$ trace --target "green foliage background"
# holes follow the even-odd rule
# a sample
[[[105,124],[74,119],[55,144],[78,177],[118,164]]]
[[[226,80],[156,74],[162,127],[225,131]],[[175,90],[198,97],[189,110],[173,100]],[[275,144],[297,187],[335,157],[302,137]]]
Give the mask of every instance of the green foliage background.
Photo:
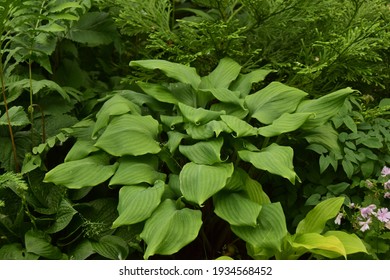
[[[0,99],[0,259],[124,259],[157,258],[215,259],[223,255],[236,259],[359,258],[389,259],[388,230],[381,228],[374,233],[363,234],[350,220],[337,227],[332,220],[352,202],[364,206],[374,203],[389,207],[381,192],[366,188],[365,180],[375,181],[384,165],[390,165],[389,100],[389,2],[384,0],[335,0],[319,1],[297,0],[147,0],[70,0],[0,0],[0,79],[2,92]]]

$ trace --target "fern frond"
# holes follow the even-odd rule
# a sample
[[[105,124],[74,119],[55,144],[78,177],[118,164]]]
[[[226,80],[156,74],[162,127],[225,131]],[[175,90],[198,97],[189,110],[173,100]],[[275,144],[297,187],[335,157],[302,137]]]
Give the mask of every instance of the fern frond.
[[[15,189],[19,191],[26,190],[28,189],[28,185],[27,184],[24,180],[21,174],[16,173],[12,172],[7,172],[1,175],[0,176],[0,188],[6,188]]]

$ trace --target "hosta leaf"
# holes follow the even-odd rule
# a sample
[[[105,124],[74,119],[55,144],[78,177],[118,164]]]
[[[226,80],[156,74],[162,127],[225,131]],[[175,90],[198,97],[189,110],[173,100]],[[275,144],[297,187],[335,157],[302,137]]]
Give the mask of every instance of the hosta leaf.
[[[160,180],[165,180],[166,174],[157,171],[158,163],[157,158],[149,155],[144,156],[136,157],[131,157],[127,156],[120,159],[118,168],[114,175],[111,179],[109,185],[133,185],[143,183],[147,183],[153,185],[155,181]]]
[[[151,96],[157,100],[164,103],[175,104],[177,105],[179,101],[172,93],[169,89],[161,85],[148,83],[141,82],[137,82],[137,85],[147,94]]]
[[[303,136],[310,144],[318,144],[324,147],[329,151],[331,151],[337,154],[341,154],[341,150],[338,138],[339,136],[338,132],[334,129],[330,123],[325,123],[327,124],[322,125],[319,127],[313,128],[304,133]]]
[[[166,144],[171,154],[173,154],[176,150],[180,144],[182,140],[188,138],[188,135],[175,131],[169,131],[167,132],[168,136],[168,140]]]
[[[8,112],[10,120],[11,126],[25,126],[29,124],[30,122],[26,112],[24,110],[22,106],[14,106],[10,108]],[[8,119],[6,114],[4,114],[4,115],[0,117],[0,125],[8,125]]]
[[[221,156],[221,150],[223,143],[223,138],[219,138],[207,141],[199,142],[193,145],[179,145],[179,151],[191,161],[197,164],[202,164],[211,165],[215,163],[222,163]]]
[[[156,139],[159,132],[159,123],[150,116],[145,116],[129,115],[127,114],[116,117],[111,121],[102,135],[96,142],[95,146],[100,148],[112,155],[117,156],[131,155],[136,156],[147,154],[157,154],[161,149],[159,143]]]
[[[129,253],[129,247],[125,240],[117,236],[110,235],[106,235],[99,239],[99,241],[95,242],[91,242],[92,247],[95,252],[102,256],[112,260],[122,260],[126,259]]]
[[[181,191],[185,199],[196,203],[201,205],[209,198],[225,187],[227,180],[232,176],[234,168],[232,164],[223,163],[210,166],[211,165],[203,165],[197,164],[190,162],[185,165],[182,170],[180,174],[180,185]]]
[[[252,126],[246,122],[234,116],[226,115],[224,115],[220,117],[234,133],[236,138],[237,137],[242,137],[253,136],[257,135],[257,129]]]
[[[296,232],[297,234],[302,233],[321,233],[324,229],[326,223],[329,219],[333,218],[338,214],[343,203],[345,199],[344,197],[336,197],[334,198],[330,198],[326,200],[321,202],[312,209],[308,213],[304,219],[300,221],[297,227]]]
[[[192,123],[188,123],[186,126],[186,131],[188,135],[189,136],[194,139],[207,139],[217,137],[223,132],[230,133],[233,131],[226,125],[226,123],[222,121],[217,121],[213,120],[203,125],[197,125]]]
[[[337,237],[333,236],[323,236],[318,233],[306,233],[304,234],[300,234],[296,236],[291,244],[293,248],[298,249],[305,248],[307,251],[328,256],[328,253],[336,253],[340,256],[346,257],[346,251],[342,243]]]
[[[181,116],[172,116],[160,115],[161,122],[165,125],[167,126],[172,130],[174,130],[176,126],[176,125],[180,124],[184,122],[184,118]]]
[[[95,142],[96,141],[90,140],[86,140],[78,139],[66,156],[64,162],[69,162],[77,160],[84,158],[90,154],[99,151],[99,149],[98,148],[94,146]]]
[[[124,225],[129,225],[137,223],[143,221],[151,216],[152,212],[157,208],[161,201],[161,198],[164,192],[164,184],[162,181],[158,181],[154,187],[130,186],[125,186],[120,189],[119,194],[119,199],[118,208],[119,216],[113,223],[113,228],[115,228]]]
[[[168,255],[175,253],[194,240],[197,236],[202,224],[202,213],[198,210],[193,210],[186,208],[182,209],[178,209],[177,204],[171,200],[166,200],[159,205],[159,206],[152,215],[146,222],[140,237],[146,242],[147,246],[144,256],[144,260],[155,254]]]
[[[213,120],[217,120],[221,115],[225,114],[224,110],[219,112],[207,110],[202,108],[194,108],[190,106],[188,106],[182,103],[178,104],[180,110],[184,117],[185,118],[189,121],[197,125],[200,125],[205,124]]]
[[[298,107],[296,111],[298,113],[315,113],[315,118],[308,119],[302,127],[304,129],[310,129],[318,127],[322,125],[337,114],[342,107],[346,98],[355,91],[350,88],[345,88],[313,100],[306,100],[301,103]]]
[[[214,211],[218,216],[226,221],[231,225],[236,226],[256,226],[258,217],[262,206],[259,204],[249,199],[240,193],[219,192],[213,197],[214,207],[215,207]]]
[[[203,77],[202,80],[201,88],[205,89],[212,88],[223,88],[227,89],[232,81],[236,79],[239,74],[241,70],[241,66],[236,62],[232,59],[228,58],[224,58],[219,61],[218,66],[207,76]]]
[[[347,255],[356,253],[360,252],[367,253],[367,250],[363,242],[359,237],[354,234],[350,234],[342,231],[328,231],[322,235],[326,237],[330,236],[334,236],[338,238],[342,243],[345,249]]]
[[[60,204],[58,210],[55,220],[55,222],[46,232],[52,234],[50,233],[55,233],[60,231],[64,229],[71,221],[73,217],[77,212],[72,206],[66,199],[62,199]]]
[[[282,243],[284,238],[287,234],[286,222],[283,210],[281,205],[278,201],[278,203],[267,204],[263,205],[257,220],[258,220],[258,224],[255,227],[251,226],[232,226],[231,228],[234,233],[239,237],[254,247],[273,250],[274,252],[281,251]]]
[[[294,112],[298,105],[305,96],[308,94],[300,90],[283,84],[278,82],[272,82],[268,86],[253,94],[246,96],[245,101],[246,105],[250,112],[251,117],[256,119],[262,123],[266,124],[270,124],[284,113],[290,113]]]
[[[215,103],[210,106],[210,110],[215,111],[225,111],[226,113],[226,115],[234,116],[240,119],[243,119],[248,115],[249,111],[246,107],[244,110],[241,106],[242,105],[238,105],[230,103],[226,103],[218,102],[220,103]]]
[[[125,114],[129,112],[133,114],[140,115],[141,113],[140,107],[135,104],[129,100],[119,95],[115,95],[105,102],[102,107],[96,115],[96,122],[94,127],[92,136],[95,136],[98,131],[103,128],[107,126],[112,116],[116,116]]]
[[[25,235],[25,245],[27,253],[32,253],[38,255],[47,259],[62,259],[62,253],[59,248],[51,244],[51,240],[50,236],[41,231],[33,230],[28,230]]]
[[[302,126],[309,117],[313,115],[314,114],[306,113],[294,113],[292,114],[288,113],[284,113],[277,119],[272,122],[272,124],[264,127],[260,127],[258,130],[258,134],[259,134],[265,137],[271,137],[279,135],[283,133],[285,133],[297,130],[300,126]]]
[[[272,144],[259,152],[254,152],[246,150],[242,150],[238,152],[239,157],[243,160],[251,163],[257,168],[261,170],[265,170],[273,174],[281,176],[284,178],[288,179],[291,183],[295,184],[295,179],[298,177],[294,170],[293,163],[293,149],[289,147],[280,146],[276,144]]]
[[[51,182],[58,185],[63,185],[72,189],[77,189],[85,187],[95,186],[108,180],[114,173],[117,167],[117,164],[109,165],[109,160],[107,156],[103,154],[97,154],[86,158],[60,164],[45,174],[44,182]]]
[[[200,77],[197,73],[195,68],[194,68],[177,63],[175,63],[163,60],[140,60],[136,61],[131,61],[129,66],[137,66],[142,67],[148,69],[158,69],[162,71],[166,75],[169,77],[186,84],[190,84],[194,89],[197,89],[201,81]]]
[[[209,92],[218,100],[225,103],[231,103],[237,105],[241,108],[245,110],[244,104],[244,100],[239,98],[239,92],[234,92],[224,88],[215,88],[217,89],[213,89],[201,90],[204,92]]]
[[[250,92],[252,88],[252,83],[257,83],[263,81],[268,74],[275,71],[271,70],[261,69],[257,69],[245,74],[240,74],[237,79],[233,82],[230,88],[231,90],[240,92],[240,96],[243,97],[247,96]]]

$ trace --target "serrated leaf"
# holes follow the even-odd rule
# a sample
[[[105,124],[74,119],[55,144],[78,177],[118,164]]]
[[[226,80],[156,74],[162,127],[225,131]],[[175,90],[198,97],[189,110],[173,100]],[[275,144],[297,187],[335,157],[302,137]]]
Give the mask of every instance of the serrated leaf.
[[[313,114],[309,113],[292,113],[294,114],[287,113],[283,113],[279,118],[273,121],[271,125],[266,126],[258,128],[258,134],[259,134],[265,137],[271,137],[279,135],[285,133],[294,131],[301,127]]]
[[[0,249],[0,259],[3,260],[35,260],[39,259],[39,256],[33,253],[30,253],[26,252],[25,248],[23,248],[21,244],[17,243],[14,243],[10,244],[6,244],[1,246]]]
[[[147,183],[153,185],[155,181],[160,180],[165,181],[166,175],[165,173],[161,173],[157,171],[158,163],[157,158],[149,155],[144,156],[136,157],[130,157],[128,156],[120,158],[118,168],[113,176],[110,181],[109,185],[134,185],[142,183]]]
[[[131,155],[136,156],[148,154],[155,154],[161,151],[159,142],[157,140],[157,135],[159,132],[159,123],[150,116],[142,116],[125,114],[117,117],[114,117],[96,143],[95,146],[100,148],[112,155],[117,156]]]
[[[117,164],[109,165],[109,158],[103,154],[96,154],[80,160],[77,160],[60,164],[45,174],[44,182],[50,182],[58,185],[62,185],[72,189],[77,189],[85,187],[95,186],[108,180],[114,173],[117,167]]]
[[[188,200],[196,203],[201,205],[209,198],[225,187],[227,180],[232,176],[234,168],[232,164],[225,163],[212,165],[203,165],[197,164],[190,162],[185,165],[182,170],[180,174],[180,188],[184,198]]]
[[[214,206],[215,207],[214,212],[221,218],[228,222],[232,226],[256,226],[258,217],[262,207],[261,205],[249,199],[243,195],[239,193],[218,192],[213,198]]]
[[[174,254],[186,245],[193,241],[197,236],[202,224],[202,213],[198,210],[192,210],[187,208],[179,209],[174,201],[170,200],[166,200],[159,205],[159,206],[152,215],[146,222],[140,237],[146,242],[147,246],[144,256],[144,260],[155,254],[168,255]]]
[[[143,221],[151,216],[151,215],[161,202],[161,198],[164,192],[164,183],[161,181],[157,181],[154,187],[130,186],[125,186],[120,189],[119,194],[119,199],[118,208],[119,216],[113,223],[112,227],[116,228],[120,226],[134,224]]]
[[[344,104],[345,99],[352,93],[355,91],[350,88],[345,88],[329,94],[323,96],[317,99],[310,100],[306,100],[299,104],[296,111],[298,113],[315,113],[315,118],[308,119],[302,127],[304,129],[310,130],[310,129],[318,127],[322,125],[337,114]]]
[[[191,161],[197,164],[201,164],[212,165],[216,163],[222,163],[221,156],[221,149],[223,145],[223,138],[211,139],[213,140],[199,142],[195,144],[191,145],[179,145],[179,151]]]
[[[169,77],[186,84],[190,84],[194,89],[197,89],[201,81],[200,77],[197,73],[195,68],[194,68],[177,63],[175,63],[163,60],[139,60],[137,61],[131,61],[129,66],[137,66],[142,67],[148,69],[159,69],[163,72]]]
[[[10,120],[11,126],[25,126],[29,124],[30,122],[26,112],[25,112],[23,107],[21,106],[14,106],[10,108],[9,109],[8,113]],[[8,120],[6,112],[4,115],[0,117],[0,125],[8,125]]]
[[[261,170],[265,170],[273,174],[278,175],[289,180],[291,183],[295,184],[295,179],[298,177],[294,170],[293,161],[293,149],[289,147],[280,146],[274,143],[269,146],[265,148],[258,152],[254,152],[247,150],[242,150],[238,152],[239,157],[243,160],[251,163],[257,168]]]
[[[231,228],[234,233],[239,237],[254,247],[266,249],[271,249],[275,253],[281,251],[283,240],[287,234],[287,230],[285,218],[283,210],[280,203],[276,203],[268,204],[263,205],[257,220],[258,220],[258,224],[254,227],[252,226],[232,226]]]
[[[305,96],[307,96],[307,93],[295,88],[287,86],[281,83],[277,82],[272,82],[268,86],[253,94],[246,96],[245,103],[250,112],[251,117],[256,119],[262,123],[266,124],[270,124],[284,113],[290,113],[294,112],[298,105]]]
[[[125,114],[131,112],[132,114],[139,115],[141,114],[141,110],[139,106],[135,105],[134,103],[127,99],[119,95],[115,95],[105,102],[102,107],[96,115],[96,123],[95,123],[92,135],[94,137],[99,130],[107,126],[112,116],[117,116]]]
[[[324,229],[326,222],[330,219],[336,217],[339,212],[342,205],[345,199],[344,197],[336,197],[334,198],[330,198],[326,200],[321,202],[312,209],[308,213],[304,219],[300,221],[297,227],[296,232],[297,234],[304,233],[321,233]]]
[[[45,231],[50,234],[58,232],[64,229],[71,221],[73,217],[77,212],[72,206],[66,199],[62,199],[58,209],[58,211],[56,215],[54,224],[53,224],[49,229]]]
[[[98,242],[91,242],[92,247],[95,252],[102,256],[112,260],[122,260],[126,259],[129,253],[129,247],[126,242],[126,241],[121,238],[117,236],[109,235],[101,237]]]

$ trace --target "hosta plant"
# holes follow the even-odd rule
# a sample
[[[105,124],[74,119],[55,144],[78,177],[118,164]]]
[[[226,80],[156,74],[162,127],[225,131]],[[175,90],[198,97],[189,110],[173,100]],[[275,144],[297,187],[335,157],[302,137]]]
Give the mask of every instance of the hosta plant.
[[[338,148],[337,134],[329,121],[339,110],[353,89],[347,88],[326,95],[318,99],[309,99],[306,92],[274,81],[253,93],[252,84],[262,82],[271,70],[258,69],[246,74],[240,74],[241,66],[232,59],[224,58],[209,75],[200,77],[195,68],[162,60],[149,60],[131,61],[130,66],[163,72],[170,82],[160,84],[138,82],[139,91],[124,90],[113,92],[103,99],[101,107],[96,115],[77,124],[67,133],[76,139],[64,162],[48,172],[43,180],[78,191],[104,187],[109,188],[118,196],[117,217],[112,224],[113,231],[126,227],[141,227],[139,236],[145,244],[144,259],[156,255],[172,255],[191,243],[200,244],[207,257],[218,257],[225,246],[234,244],[236,239],[246,242],[248,251],[230,255],[248,254],[254,258],[297,258],[306,252],[327,257],[338,257],[366,250],[358,237],[342,232],[324,232],[326,221],[336,216],[343,202],[344,198],[335,198],[327,200],[318,205],[300,223],[294,235],[288,233],[283,209],[279,202],[272,202],[262,187],[272,188],[272,178],[281,177],[289,185],[301,181],[294,169],[294,149],[289,145],[296,138],[302,138],[311,144],[321,145],[326,149]],[[269,179],[258,181],[265,173]]]

